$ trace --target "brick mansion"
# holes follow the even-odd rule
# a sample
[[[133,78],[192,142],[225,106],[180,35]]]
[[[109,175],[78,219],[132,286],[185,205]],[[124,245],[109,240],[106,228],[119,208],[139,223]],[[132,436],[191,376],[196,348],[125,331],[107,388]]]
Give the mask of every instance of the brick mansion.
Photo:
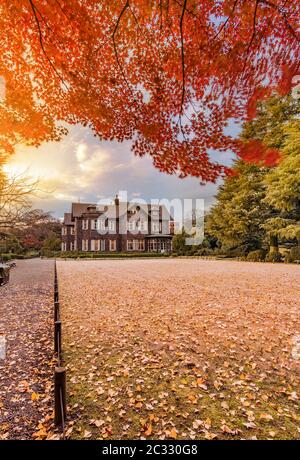
[[[159,205],[121,202],[117,196],[112,204],[101,205],[82,203],[72,203],[71,213],[65,213],[62,228],[62,251],[115,252],[170,252],[172,248],[173,221],[165,206]]]

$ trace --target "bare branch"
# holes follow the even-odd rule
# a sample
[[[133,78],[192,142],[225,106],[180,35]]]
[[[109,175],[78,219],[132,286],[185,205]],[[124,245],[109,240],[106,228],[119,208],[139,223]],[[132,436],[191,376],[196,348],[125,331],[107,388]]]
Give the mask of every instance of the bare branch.
[[[0,228],[14,227],[21,224],[24,213],[27,213],[31,207],[31,197],[36,194],[37,190],[38,181],[34,179],[31,179],[24,175],[15,175],[11,177],[7,177],[0,169]]]

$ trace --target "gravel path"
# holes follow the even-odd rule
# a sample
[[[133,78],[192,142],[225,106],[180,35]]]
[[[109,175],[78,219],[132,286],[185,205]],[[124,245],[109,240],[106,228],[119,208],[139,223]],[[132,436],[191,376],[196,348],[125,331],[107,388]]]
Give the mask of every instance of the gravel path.
[[[300,380],[300,267],[295,265],[179,259],[156,260],[58,261],[65,361],[67,366],[69,405],[75,422],[68,430],[72,438],[103,439],[153,438],[158,439],[233,439],[298,439],[300,430],[299,390]]]
[[[52,325],[53,317],[52,309],[53,289],[53,261],[35,259],[23,261],[17,261],[17,267],[11,271],[11,280],[8,284],[0,288],[0,336],[5,336],[6,342],[6,359],[0,359],[0,439],[26,439],[37,438],[42,439],[49,435],[48,429],[52,422],[52,415],[53,403],[52,399],[53,359]]]

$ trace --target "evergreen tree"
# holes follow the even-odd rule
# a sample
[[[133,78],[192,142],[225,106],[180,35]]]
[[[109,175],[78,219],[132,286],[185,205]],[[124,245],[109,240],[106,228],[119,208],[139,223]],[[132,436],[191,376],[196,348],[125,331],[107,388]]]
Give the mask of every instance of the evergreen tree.
[[[271,252],[278,252],[278,239],[300,239],[300,122],[297,118],[299,111],[299,100],[295,99],[290,95],[283,97],[274,96],[259,105],[256,118],[244,125],[241,137],[244,141],[259,140],[267,147],[279,150],[281,159],[276,167],[269,168],[237,161],[233,169],[234,176],[226,179],[217,196],[217,203],[212,209],[208,218],[207,230],[221,242],[223,248],[240,248],[241,252],[246,252],[266,245],[266,238]]]
[[[266,187],[264,183],[264,179],[268,170],[252,164],[243,163],[242,161],[237,161],[234,167],[234,176],[227,178],[217,194],[217,202],[208,216],[206,230],[220,241],[223,249],[240,248],[240,253],[245,254],[252,250],[260,248],[264,243],[266,232],[260,225],[272,215],[273,210],[264,200],[266,192]]]
[[[265,177],[266,189],[266,196],[265,201],[274,207],[279,213],[278,217],[269,219],[265,224],[265,228],[269,230],[275,237],[279,237],[287,239],[296,239],[300,245],[300,120],[296,119],[284,125],[282,129],[284,136],[284,140],[282,150],[282,158],[278,166],[270,171]]]

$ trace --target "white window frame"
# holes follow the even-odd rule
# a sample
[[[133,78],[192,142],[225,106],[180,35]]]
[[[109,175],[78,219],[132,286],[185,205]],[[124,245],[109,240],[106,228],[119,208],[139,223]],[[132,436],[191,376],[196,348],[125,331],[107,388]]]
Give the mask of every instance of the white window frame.
[[[108,222],[108,230],[111,231],[115,231],[115,221],[111,219],[109,219]]]
[[[100,240],[100,251],[105,251],[105,239],[101,239],[103,240]]]
[[[88,230],[89,226],[89,220],[87,219],[83,219],[82,222],[82,229],[84,230]]]
[[[88,251],[88,239],[82,239],[82,251],[84,251],[84,252]]]
[[[134,232],[135,230],[135,221],[131,221],[131,220],[127,222],[127,230],[130,232]]]
[[[128,239],[127,242],[127,251],[133,251],[134,249],[134,240],[132,239]]]
[[[151,231],[155,233],[159,233],[159,223],[157,220],[156,222],[152,222],[151,225]]]
[[[106,230],[105,223],[105,219],[101,218],[99,218],[98,221],[98,227],[97,229],[101,231],[105,231]]]
[[[137,250],[140,251],[144,251],[145,249],[145,240],[137,240]]]
[[[114,239],[110,239],[109,242],[109,251],[116,251],[116,240]]]
[[[74,226],[71,226],[70,229],[70,233],[71,235],[75,235],[75,230]]]

